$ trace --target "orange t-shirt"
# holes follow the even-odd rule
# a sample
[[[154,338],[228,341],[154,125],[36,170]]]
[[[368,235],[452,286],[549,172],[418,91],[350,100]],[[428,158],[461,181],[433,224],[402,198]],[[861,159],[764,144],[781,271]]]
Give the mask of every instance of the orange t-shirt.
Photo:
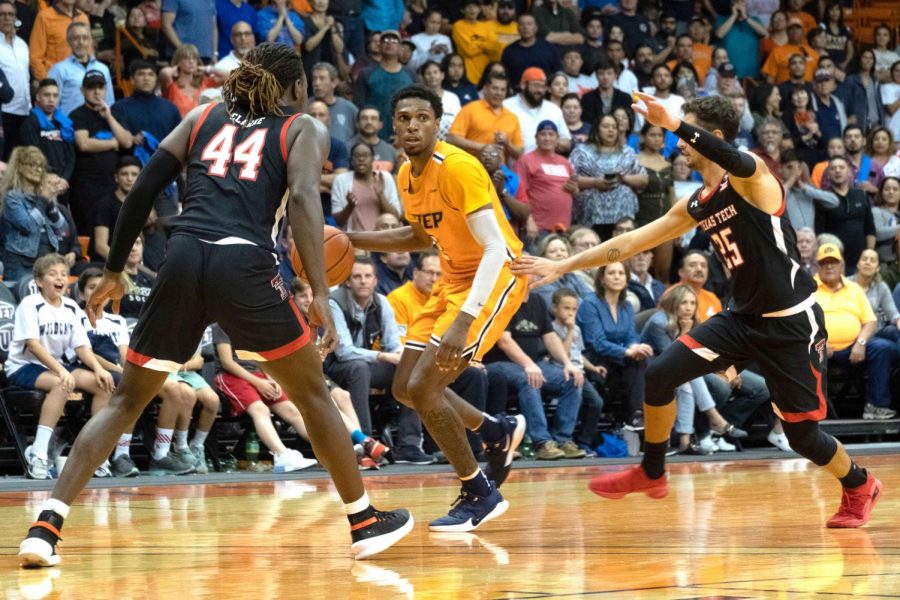
[[[174,82],[169,85],[164,95],[164,97],[176,105],[182,117],[186,116],[188,112],[199,105],[199,99],[202,92],[205,89],[217,87],[217,83],[215,79],[211,77],[205,77],[199,87],[195,89],[193,93],[186,93]]]
[[[819,57],[818,53],[805,43],[801,46],[786,44],[775,47],[772,51],[761,69],[761,72],[771,77],[775,84],[781,83],[789,80],[790,76],[789,71],[789,60],[791,55],[796,54],[804,54],[806,57],[806,70],[805,79],[811,82],[818,63]]]
[[[500,131],[504,132],[512,144],[520,148],[524,145],[520,124],[517,116],[505,107],[495,110],[490,105],[484,98],[467,103],[460,111],[455,118],[448,132],[472,141],[484,144],[495,144],[495,132]]]

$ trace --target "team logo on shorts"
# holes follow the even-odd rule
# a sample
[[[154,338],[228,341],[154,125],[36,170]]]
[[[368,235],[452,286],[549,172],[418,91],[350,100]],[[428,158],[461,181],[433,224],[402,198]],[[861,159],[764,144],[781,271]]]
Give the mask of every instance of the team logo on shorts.
[[[287,288],[284,283],[282,276],[278,273],[271,281],[272,288],[279,292],[282,301],[287,300],[289,296],[289,292]]]
[[[819,362],[822,363],[825,361],[825,350],[827,342],[825,339],[819,341],[815,344],[815,348],[818,353],[819,358]]]

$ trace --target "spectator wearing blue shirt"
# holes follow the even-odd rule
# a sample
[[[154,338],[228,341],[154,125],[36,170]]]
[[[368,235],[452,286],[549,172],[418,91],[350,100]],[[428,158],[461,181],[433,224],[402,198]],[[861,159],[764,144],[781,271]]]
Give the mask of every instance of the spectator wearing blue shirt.
[[[112,113],[120,123],[126,124],[133,135],[137,136],[143,132],[148,132],[158,141],[162,141],[179,123],[181,119],[178,109],[173,103],[155,94],[158,78],[156,67],[148,61],[137,59],[130,65],[130,78],[133,89],[132,95],[117,102],[112,107]],[[138,146],[142,143],[143,139],[136,139]]]
[[[358,76],[354,90],[354,102],[359,106],[370,106],[376,108],[380,115],[391,115],[391,99],[396,92],[416,81],[415,75],[399,61],[400,43],[400,35],[396,30],[382,32],[380,39],[381,57],[381,62],[370,69],[363,72]],[[390,140],[393,135],[393,119],[385,119],[384,125],[379,134],[383,140]]]
[[[286,0],[274,0],[270,5],[262,8],[256,14],[256,30],[259,37],[271,42],[280,43],[293,48],[298,48],[302,45],[304,37],[304,25],[301,17],[296,11],[289,7]]]
[[[206,64],[218,59],[218,38],[215,0],[162,0],[162,31],[173,47],[177,49],[184,44],[192,44],[196,46],[202,61]]]
[[[480,161],[492,179],[494,186],[502,205],[506,218],[515,225],[524,225],[530,213],[530,209],[527,204],[522,202],[516,198],[519,187],[519,178],[517,173],[506,166],[503,146],[488,144],[482,150],[480,154]]]
[[[217,51],[220,56],[225,56],[234,49],[231,39],[231,35],[234,25],[241,21],[252,25],[256,20],[256,10],[245,0],[215,0],[218,41]]]
[[[362,14],[366,30],[371,31],[376,31],[399,30],[405,9],[404,0],[364,0],[362,10]]]
[[[641,342],[636,329],[633,309],[626,300],[629,272],[623,263],[614,262],[598,269],[596,277],[596,293],[584,299],[577,313],[576,322],[582,331],[585,347],[585,355],[593,364],[605,366],[608,370],[608,379],[618,380],[625,390],[627,406],[630,415],[628,426],[635,429],[643,427],[644,374],[648,360],[653,354],[652,346]]]
[[[85,24],[80,22],[72,22],[67,29],[67,41],[72,52],[70,56],[52,66],[47,77],[55,80],[59,85],[60,93],[59,108],[66,116],[83,104],[84,100],[81,90],[83,80],[87,72],[95,70],[101,72],[106,80],[106,89],[105,100],[108,105],[112,105],[114,98],[111,76],[108,67],[93,56],[90,52],[92,38],[89,27]]]

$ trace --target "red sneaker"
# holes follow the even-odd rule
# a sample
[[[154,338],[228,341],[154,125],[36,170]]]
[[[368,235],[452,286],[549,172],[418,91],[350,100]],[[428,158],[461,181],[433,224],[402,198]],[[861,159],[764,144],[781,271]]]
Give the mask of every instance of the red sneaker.
[[[370,437],[362,442],[362,445],[367,455],[378,464],[381,459],[390,449],[388,446]]]
[[[638,465],[627,470],[598,476],[592,479],[589,484],[589,489],[596,494],[611,499],[619,499],[630,493],[637,492],[642,492],[651,497],[657,499],[664,498],[668,493],[668,486],[666,474],[656,480],[648,478],[642,467]]]
[[[871,513],[881,494],[882,483],[869,472],[866,483],[854,488],[844,488],[839,510],[827,522],[827,528],[855,528],[863,526],[869,521]]]

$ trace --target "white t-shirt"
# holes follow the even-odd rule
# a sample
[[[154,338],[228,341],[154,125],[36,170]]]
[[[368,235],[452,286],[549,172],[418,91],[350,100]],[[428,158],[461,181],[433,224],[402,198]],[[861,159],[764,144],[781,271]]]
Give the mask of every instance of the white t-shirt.
[[[126,319],[120,315],[104,312],[101,317],[97,322],[96,328],[92,328],[89,320],[86,314],[82,311],[80,316],[83,325],[88,333],[95,336],[108,338],[117,349],[122,346],[127,346],[130,341],[130,337],[128,325]],[[120,356],[120,360],[124,358]]]
[[[620,74],[614,86],[617,89],[630,95],[639,88],[637,77],[629,68],[624,68]]]
[[[598,88],[598,82],[595,75],[588,75],[580,74],[576,77],[569,75],[566,76],[568,81],[568,93],[575,93],[581,96],[588,92]]]
[[[544,120],[551,120],[556,124],[560,139],[571,139],[571,135],[565,122],[561,109],[552,102],[545,100],[536,109],[526,105],[520,93],[503,101],[503,106],[518,117],[524,144],[524,152],[529,152],[537,148],[535,136],[538,124]]]
[[[458,96],[454,93],[448,90],[443,90],[441,98],[442,102],[442,115],[440,123],[438,135],[439,139],[444,140],[447,133],[457,115],[461,109],[461,104]]]
[[[880,88],[881,94],[881,101],[883,105],[889,105],[900,99],[900,84],[890,82],[882,84]],[[885,125],[891,132],[895,140],[900,139],[900,109],[891,116],[886,114],[885,117]]]
[[[90,344],[86,330],[81,321],[82,311],[75,301],[67,297],[62,297],[62,304],[58,307],[51,306],[41,294],[33,294],[24,298],[17,308],[15,315],[13,338],[6,366],[7,373],[11,374],[27,364],[44,365],[26,347],[27,340],[36,338],[52,357],[58,361],[70,361],[75,357],[74,349]]]
[[[410,40],[416,47],[408,66],[414,70],[418,70],[420,66],[429,60],[436,61],[439,65],[446,55],[453,52],[453,44],[450,38],[443,34],[435,34],[433,35],[422,32],[412,36]],[[436,47],[442,44],[446,46],[447,51],[435,51]]]

